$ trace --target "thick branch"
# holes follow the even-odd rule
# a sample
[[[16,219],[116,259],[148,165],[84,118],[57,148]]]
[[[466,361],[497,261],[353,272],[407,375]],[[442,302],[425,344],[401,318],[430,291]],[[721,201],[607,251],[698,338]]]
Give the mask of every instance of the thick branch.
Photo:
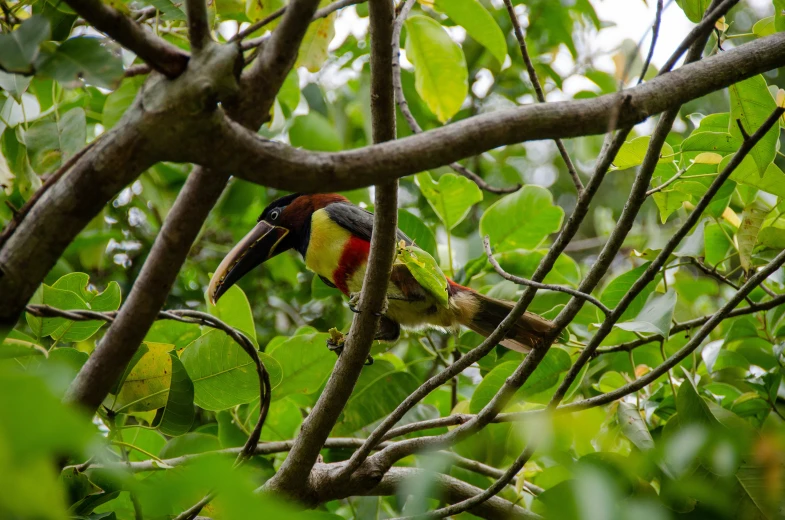
[[[292,450],[278,472],[264,487],[289,495],[308,494],[305,484],[321,449],[338,419],[355,386],[369,353],[379,325],[379,317],[387,305],[386,297],[396,245],[397,219],[397,180],[386,184],[376,186],[373,231],[371,239],[371,248],[358,307],[361,312],[355,317],[346,340],[344,349],[318,401],[304,422]],[[390,42],[392,38],[393,8],[391,0],[370,0],[371,74],[371,107],[373,140],[377,143],[395,139],[395,109],[392,87],[391,68],[392,56]]]
[[[170,78],[174,78],[180,75],[185,69],[188,63],[188,55],[173,45],[158,37],[114,8],[104,3],[100,0],[67,0],[67,4],[71,7],[83,18],[101,32],[105,33],[122,45],[136,54],[154,69]]]
[[[523,106],[507,111],[475,116],[450,125],[391,142],[337,153],[312,152],[293,149],[283,144],[264,140],[228,122],[219,136],[209,136],[210,149],[173,150],[173,160],[192,160],[211,167],[224,168],[247,180],[282,189],[313,191],[346,190],[366,186],[441,166],[500,146],[528,141],[605,133],[609,127],[625,127],[639,122],[651,115],[671,108],[762,72],[785,65],[785,33],[777,33],[684,67],[623,92],[590,99]]]
[[[200,51],[211,39],[210,33],[209,18],[207,10],[206,0],[186,0],[186,9],[188,28],[188,35],[192,50],[196,52]]]

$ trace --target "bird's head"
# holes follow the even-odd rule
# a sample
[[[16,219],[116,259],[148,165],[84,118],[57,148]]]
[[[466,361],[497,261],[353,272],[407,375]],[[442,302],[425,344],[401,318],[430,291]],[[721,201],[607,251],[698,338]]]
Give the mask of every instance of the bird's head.
[[[233,285],[256,266],[285,251],[307,243],[309,234],[311,217],[314,212],[334,202],[347,202],[346,198],[337,194],[302,194],[296,193],[276,199],[266,207],[259,218],[256,226],[230,251],[217,268],[208,286],[208,296],[214,304]]]

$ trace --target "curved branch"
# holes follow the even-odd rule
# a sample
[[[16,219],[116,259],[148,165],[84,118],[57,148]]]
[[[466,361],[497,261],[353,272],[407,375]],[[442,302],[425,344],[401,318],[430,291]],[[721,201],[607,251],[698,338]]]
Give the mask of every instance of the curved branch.
[[[173,150],[171,160],[193,161],[215,168],[225,169],[249,181],[281,189],[308,191],[348,190],[371,185],[434,168],[501,146],[536,140],[573,137],[606,133],[609,127],[625,127],[636,124],[653,114],[664,111],[762,72],[785,65],[785,33],[777,33],[681,68],[623,92],[590,99],[521,106],[507,111],[477,115],[452,124],[391,142],[336,153],[316,152],[293,149],[285,144],[264,140],[227,120],[214,134],[204,139],[213,146]]]
[[[657,0],[657,5],[655,19],[652,28],[652,37],[648,53],[644,62],[641,73],[638,80],[638,84],[642,83],[650,65],[656,45],[658,39],[664,4],[662,0]]]
[[[488,236],[486,235],[483,240],[483,245],[489,262],[497,273],[507,280],[517,284],[543,290],[562,292],[584,300],[591,303],[607,315],[611,313],[611,310],[596,298],[589,294],[567,287],[558,285],[541,283],[530,280],[507,273],[500,265],[493,255]]]
[[[176,78],[184,71],[187,66],[189,59],[188,55],[173,45],[158,37],[116,9],[104,3],[100,0],[66,0],[67,4],[71,7],[83,18],[97,29],[106,34],[137,55],[155,70],[170,78]]]

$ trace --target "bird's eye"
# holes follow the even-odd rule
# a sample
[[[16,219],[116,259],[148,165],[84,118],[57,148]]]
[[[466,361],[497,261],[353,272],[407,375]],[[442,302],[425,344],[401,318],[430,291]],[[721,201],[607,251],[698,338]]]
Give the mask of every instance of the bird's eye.
[[[271,211],[269,215],[270,220],[274,221],[278,219],[280,215],[280,211],[279,209],[275,209]]]

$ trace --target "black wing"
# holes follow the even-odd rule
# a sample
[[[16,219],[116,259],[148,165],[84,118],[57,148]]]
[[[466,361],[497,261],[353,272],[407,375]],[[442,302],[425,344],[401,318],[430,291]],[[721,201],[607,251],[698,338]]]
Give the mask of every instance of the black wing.
[[[353,234],[365,240],[370,241],[373,227],[373,213],[352,204],[339,202],[330,204],[324,208],[327,212],[332,220]],[[397,234],[397,241],[404,240],[407,245],[412,245],[411,239],[398,229]]]

